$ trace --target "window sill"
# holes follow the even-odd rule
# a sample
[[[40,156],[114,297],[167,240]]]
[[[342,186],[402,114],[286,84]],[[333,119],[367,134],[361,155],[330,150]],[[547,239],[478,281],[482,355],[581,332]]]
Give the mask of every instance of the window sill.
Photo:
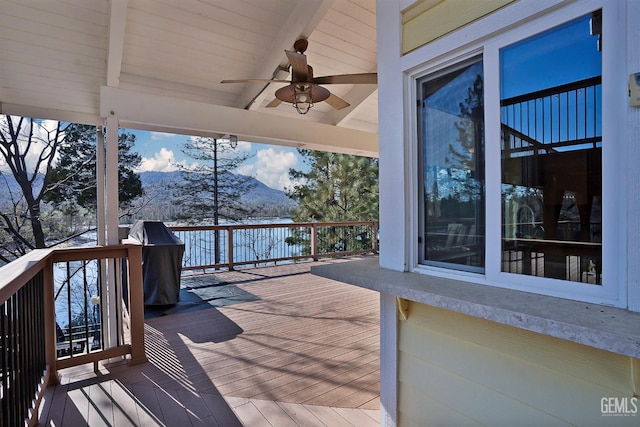
[[[407,272],[401,272],[380,268],[376,258],[330,265],[313,266],[311,270],[312,274],[392,295],[427,305],[433,306],[519,328],[640,359],[640,314],[617,308],[483,285]]]

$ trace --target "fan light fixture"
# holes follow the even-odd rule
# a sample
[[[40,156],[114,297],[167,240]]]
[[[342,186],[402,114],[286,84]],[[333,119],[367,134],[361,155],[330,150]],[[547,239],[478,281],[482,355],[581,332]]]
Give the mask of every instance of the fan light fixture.
[[[313,105],[313,101],[312,94],[311,85],[305,84],[295,84],[294,89],[293,106],[299,114],[306,114],[310,109]]]
[[[294,43],[294,51],[284,50],[290,65],[291,80],[284,80],[282,75],[286,70],[278,66],[271,79],[258,79],[224,80],[220,83],[288,83],[275,91],[275,99],[268,103],[267,108],[273,108],[279,106],[281,102],[291,103],[299,114],[307,114],[314,104],[324,101],[336,110],[340,110],[349,106],[348,102],[333,94],[327,89],[319,85],[328,84],[377,84],[377,73],[348,74],[318,77],[314,78],[312,67],[307,64],[307,58],[305,54],[308,44],[307,39],[301,38]]]

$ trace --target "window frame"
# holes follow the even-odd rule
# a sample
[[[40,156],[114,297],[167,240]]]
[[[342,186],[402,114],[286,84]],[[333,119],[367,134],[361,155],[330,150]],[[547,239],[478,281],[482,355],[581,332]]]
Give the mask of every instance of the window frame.
[[[423,88],[426,83],[455,72],[467,67],[483,62],[482,55],[478,55],[439,70],[438,72],[424,76],[416,81],[416,91],[419,101],[417,113],[421,117],[418,117],[418,162],[420,163],[424,156],[424,142],[421,136],[424,131],[422,119],[422,104],[424,100]],[[426,265],[461,271],[484,274],[486,257],[484,253],[482,255],[482,266],[472,266],[467,264],[457,263],[449,263],[445,261],[427,260],[425,247],[426,243],[424,240],[419,243],[418,256],[421,261],[421,265]],[[419,217],[418,232],[421,239],[426,239],[426,229],[423,200],[424,198],[424,170],[418,163],[419,177],[418,182],[419,200],[420,208],[418,213]],[[485,183],[482,179],[483,193],[482,197],[485,198]],[[481,238],[486,241],[486,236],[484,233]],[[486,216],[486,212],[482,212],[482,217]],[[484,176],[484,169],[482,173]]]
[[[409,270],[418,273],[596,303],[623,307],[627,306],[626,261],[627,243],[625,230],[627,206],[623,191],[616,191],[616,182],[624,182],[624,171],[615,165],[624,164],[623,144],[619,143],[624,136],[623,131],[612,125],[617,117],[623,116],[624,99],[617,91],[620,72],[624,67],[623,55],[617,47],[624,45],[625,29],[619,22],[623,7],[617,2],[598,1],[594,0],[552,9],[543,14],[535,6],[518,4],[473,23],[449,34],[403,57],[401,65],[404,72],[406,127],[406,146],[410,177],[406,185],[410,199],[407,204],[409,223],[407,241],[411,243],[408,259]],[[603,10],[602,93],[602,132],[603,136],[602,181],[602,201],[603,283],[599,287],[577,282],[511,273],[501,271],[502,249],[501,167],[485,167],[486,255],[484,273],[475,273],[422,264],[420,248],[417,237],[421,219],[420,183],[421,169],[419,124],[418,85],[423,78],[480,55],[484,65],[484,81],[485,159],[486,165],[501,165],[500,126],[500,49],[599,9]],[[491,28],[508,28],[507,30],[489,33]],[[451,46],[460,46],[452,51]]]

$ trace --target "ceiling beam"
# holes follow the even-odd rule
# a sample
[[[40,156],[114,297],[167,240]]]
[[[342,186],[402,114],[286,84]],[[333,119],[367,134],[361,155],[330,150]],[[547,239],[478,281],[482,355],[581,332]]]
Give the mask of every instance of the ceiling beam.
[[[126,21],[127,9],[127,4],[128,0],[110,0],[110,16],[108,40],[107,75],[107,86],[118,87],[122,64],[124,45]]]
[[[117,116],[121,127],[161,131],[191,135],[216,136],[228,134],[237,135],[240,140],[271,144],[305,148],[316,150],[374,157],[378,155],[378,141],[377,134],[353,129],[318,123],[266,113],[142,93],[103,86],[101,90],[100,113],[102,117]]]
[[[86,124],[99,126],[103,124],[103,120],[99,115],[95,114],[85,113],[47,107],[42,107],[31,105],[26,105],[10,103],[0,103],[0,114],[4,114],[17,116],[39,118],[62,121],[66,122]]]
[[[353,89],[342,97],[350,102],[350,106],[339,110],[332,109],[324,115],[321,121],[323,123],[338,126],[347,121],[352,116],[355,114],[361,104],[369,98],[377,89],[377,85],[369,84],[363,84],[359,85],[354,85]]]
[[[335,0],[306,0],[297,3],[289,15],[285,24],[272,43],[268,52],[264,55],[263,60],[252,71],[249,78],[260,78],[271,79],[279,66],[288,66],[285,51],[292,49],[293,43],[300,37],[308,37],[326,14],[331,8]],[[262,93],[268,84],[260,83],[248,83],[235,104],[239,108],[253,109],[259,107],[259,102],[255,102]]]

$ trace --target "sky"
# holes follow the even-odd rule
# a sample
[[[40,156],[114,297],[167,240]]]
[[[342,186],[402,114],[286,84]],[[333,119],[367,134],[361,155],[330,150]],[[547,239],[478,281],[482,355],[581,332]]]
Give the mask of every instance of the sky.
[[[268,186],[278,190],[284,190],[292,185],[288,172],[290,168],[301,170],[308,169],[304,164],[298,152],[293,148],[242,141],[238,141],[237,151],[244,153],[250,153],[251,157],[233,172],[254,177]],[[136,135],[136,141],[133,150],[139,153],[142,158],[142,162],[137,172],[154,171],[166,172],[178,170],[176,164],[188,165],[195,162],[182,153],[181,146],[191,137],[184,135],[126,129],[122,130]]]
[[[237,151],[243,154],[250,153],[249,159],[240,165],[232,172],[253,177],[270,187],[282,191],[291,187],[292,183],[288,173],[291,168],[307,172],[310,167],[303,162],[302,156],[294,148],[243,141],[238,141]],[[122,132],[132,133],[137,137],[132,151],[141,154],[142,162],[136,172],[155,171],[166,172],[178,170],[177,164],[188,166],[196,161],[185,156],[181,150],[182,145],[189,141],[191,136],[138,130],[123,128]],[[39,120],[37,125],[34,129],[35,140],[48,140],[48,133],[56,128],[58,122],[50,120]],[[26,161],[31,165],[35,166],[39,152],[36,148],[29,151]],[[0,171],[9,171],[7,166],[0,157]],[[23,132],[27,131],[29,127],[24,125]],[[4,115],[0,120],[1,125]]]
[[[503,99],[600,75],[602,74],[602,53],[597,48],[597,37],[590,34],[591,14],[579,18],[504,48],[500,50],[501,64],[501,98]]]

